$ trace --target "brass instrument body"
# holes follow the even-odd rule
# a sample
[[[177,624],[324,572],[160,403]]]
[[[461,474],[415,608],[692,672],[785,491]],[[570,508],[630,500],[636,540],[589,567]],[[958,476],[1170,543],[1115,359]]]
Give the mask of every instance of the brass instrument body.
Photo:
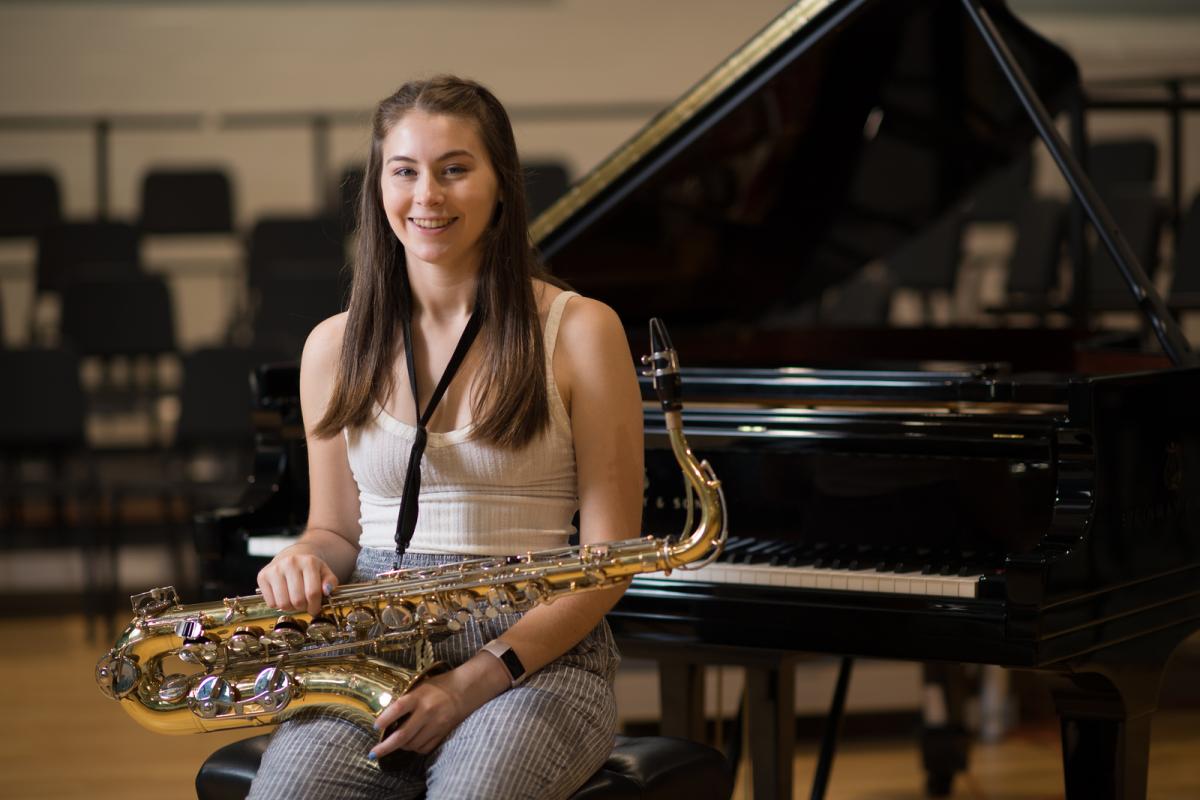
[[[344,585],[327,597],[319,614],[284,612],[267,606],[261,594],[224,599],[221,603],[182,605],[171,586],[133,596],[134,618],[96,667],[96,678],[103,693],[116,700],[144,727],[162,733],[179,734],[278,724],[309,705],[336,705],[370,722],[397,697],[443,666],[433,660],[431,642],[458,632],[469,618],[483,619],[526,610],[568,594],[617,586],[637,574],[703,565],[719,553],[726,531],[720,484],[708,464],[693,456],[683,436],[677,362],[666,332],[651,325],[655,356],[642,360],[652,365],[675,457],[699,506],[700,522],[684,539],[646,537],[527,553],[519,556],[476,558],[434,567],[404,569],[383,573],[369,581]],[[172,657],[192,667],[191,673],[169,672]],[[405,666],[384,656],[405,658]]]

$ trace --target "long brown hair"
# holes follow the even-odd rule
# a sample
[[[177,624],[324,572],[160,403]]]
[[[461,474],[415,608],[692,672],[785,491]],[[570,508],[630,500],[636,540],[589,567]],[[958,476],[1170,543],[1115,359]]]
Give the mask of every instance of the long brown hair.
[[[483,323],[475,346],[481,347],[480,372],[472,401],[476,437],[502,447],[517,448],[529,442],[549,421],[544,345],[532,283],[534,276],[561,285],[545,274],[529,239],[524,183],[511,124],[503,106],[489,90],[474,82],[443,74],[428,80],[408,82],[378,104],[373,119],[371,145],[358,206],[357,245],[348,315],[334,387],[328,409],[313,431],[319,437],[335,436],[343,428],[365,425],[372,416],[372,401],[384,401],[393,387],[392,363],[400,335],[398,328],[407,303],[405,254],[384,213],[380,183],[383,157],[382,143],[395,124],[410,110],[460,117],[475,123],[498,181],[498,204],[491,224],[483,235],[483,251],[475,309]]]

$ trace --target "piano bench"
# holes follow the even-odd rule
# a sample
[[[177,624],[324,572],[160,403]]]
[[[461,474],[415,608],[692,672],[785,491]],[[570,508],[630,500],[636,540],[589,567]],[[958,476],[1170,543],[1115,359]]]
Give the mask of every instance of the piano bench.
[[[728,762],[717,750],[688,740],[668,737],[630,737],[617,735],[613,751],[602,768],[571,796],[572,800],[674,800],[679,797],[694,800],[728,800],[732,792],[733,776]],[[244,800],[270,737],[262,734],[224,746],[215,752],[201,766],[195,781],[198,800]]]

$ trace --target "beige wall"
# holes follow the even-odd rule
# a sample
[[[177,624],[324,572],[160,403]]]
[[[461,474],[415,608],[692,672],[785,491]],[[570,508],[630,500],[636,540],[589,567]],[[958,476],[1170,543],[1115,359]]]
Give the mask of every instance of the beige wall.
[[[217,126],[218,117],[231,112],[309,110],[366,111],[404,78],[449,70],[485,81],[511,106],[560,102],[664,104],[677,96],[786,6],[781,0],[578,0],[378,2],[79,2],[56,1],[0,3],[0,115],[195,112],[207,115],[204,130],[185,132],[115,132],[112,141],[111,212],[118,217],[134,217],[141,174],[152,164],[222,164],[235,178],[241,225],[266,212],[307,212],[316,209],[320,190],[313,175],[310,133],[304,129],[227,130]],[[1200,70],[1200,15],[1139,16],[1025,15],[1030,24],[1072,51],[1088,78]],[[59,173],[67,215],[84,217],[96,211],[92,139],[89,132],[19,133],[0,131],[0,168],[32,164],[49,165]],[[645,123],[645,113],[600,120],[514,120],[523,156],[563,159],[579,175]],[[0,273],[9,341],[20,340],[28,313],[29,281],[0,247]],[[216,335],[225,321],[219,306],[229,290],[209,286],[205,309],[180,308],[184,342],[194,344]],[[1096,136],[1147,130],[1165,140],[1165,124],[1153,115],[1108,115],[1093,122]],[[342,124],[332,135],[332,166],[336,169],[362,157],[366,127]],[[1189,194],[1200,188],[1200,118],[1187,123],[1186,182]],[[182,287],[189,298],[204,294],[198,285]]]

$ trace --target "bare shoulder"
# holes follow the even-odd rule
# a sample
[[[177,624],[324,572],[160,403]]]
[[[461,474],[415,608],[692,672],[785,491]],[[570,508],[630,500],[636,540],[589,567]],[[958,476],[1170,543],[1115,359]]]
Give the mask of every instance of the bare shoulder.
[[[614,310],[603,302],[594,299],[578,296],[567,301],[559,327],[556,354],[561,352],[571,372],[577,374],[582,370],[590,372],[600,368],[627,367],[631,361],[630,351],[622,322]]]
[[[310,333],[306,340],[302,357],[302,367],[335,367],[340,353],[345,330],[348,312],[342,312],[320,322]]]
[[[319,323],[310,333],[305,344],[301,361],[301,399],[304,418],[314,423],[322,417],[336,379],[336,375],[346,323],[347,312],[342,312]]]

